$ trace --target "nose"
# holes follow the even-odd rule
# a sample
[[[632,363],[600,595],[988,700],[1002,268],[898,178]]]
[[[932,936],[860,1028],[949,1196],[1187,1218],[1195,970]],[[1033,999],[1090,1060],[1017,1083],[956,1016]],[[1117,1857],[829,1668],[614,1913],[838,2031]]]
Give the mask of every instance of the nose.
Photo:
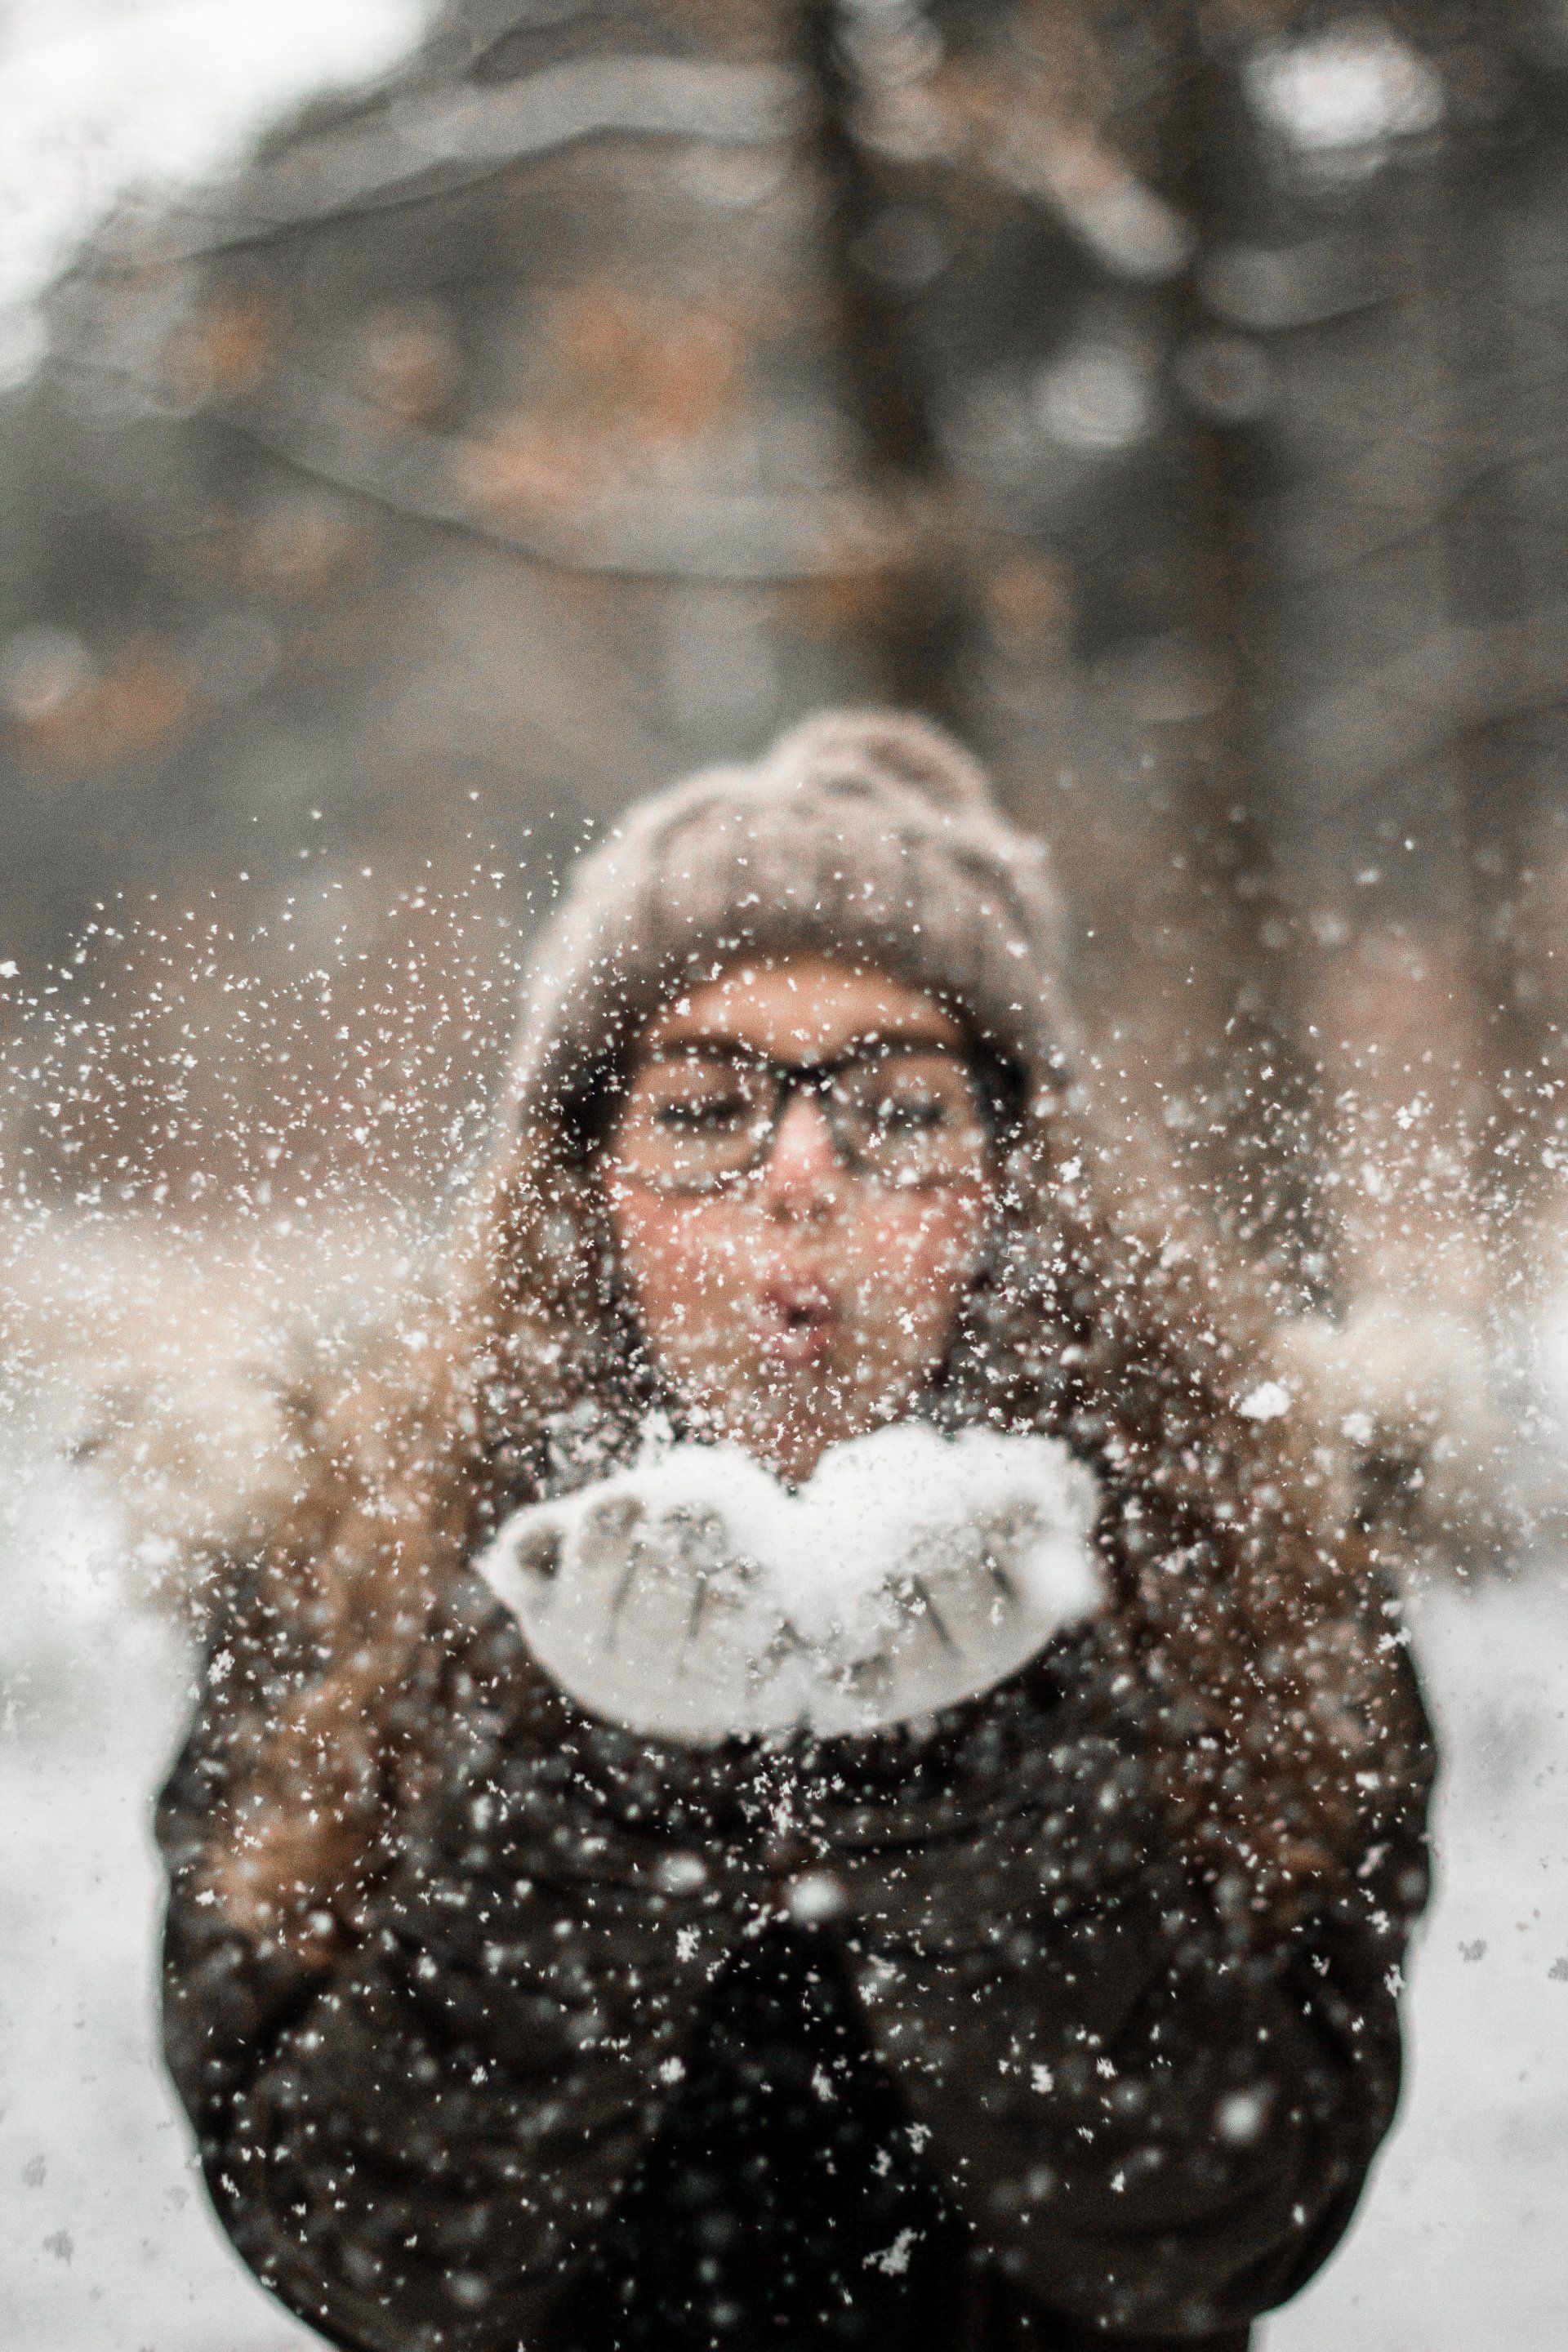
[[[837,1205],[843,1180],[829,1125],[820,1102],[805,1094],[797,1094],[786,1104],[771,1152],[762,1171],[760,1204],[767,1214],[782,1222],[821,1222]]]

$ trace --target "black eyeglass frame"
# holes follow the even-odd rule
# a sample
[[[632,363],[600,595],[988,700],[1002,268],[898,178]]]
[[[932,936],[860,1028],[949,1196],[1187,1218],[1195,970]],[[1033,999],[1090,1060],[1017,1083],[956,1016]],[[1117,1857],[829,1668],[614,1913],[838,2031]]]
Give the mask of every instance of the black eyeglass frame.
[[[778,1089],[772,1117],[759,1128],[755,1154],[732,1169],[696,1183],[664,1182],[621,1165],[625,1180],[656,1192],[696,1197],[737,1187],[765,1166],[773,1150],[790,1102],[797,1094],[811,1094],[820,1101],[839,1164],[851,1173],[875,1183],[882,1180],[844,1133],[832,1093],[833,1082],[849,1070],[904,1055],[939,1055],[961,1068],[972,1086],[990,1148],[998,1149],[1017,1122],[1016,1086],[1010,1067],[991,1056],[960,1052],[933,1039],[909,1037],[870,1041],[836,1056],[786,1061],[740,1045],[705,1045],[700,1041],[653,1055],[642,1066],[702,1064],[739,1065],[764,1073]],[[615,1160],[614,1118],[602,1141],[606,1157]],[[941,1178],[896,1189],[929,1190],[953,1179]],[[623,1108],[630,1090],[630,1077],[617,1090]]]

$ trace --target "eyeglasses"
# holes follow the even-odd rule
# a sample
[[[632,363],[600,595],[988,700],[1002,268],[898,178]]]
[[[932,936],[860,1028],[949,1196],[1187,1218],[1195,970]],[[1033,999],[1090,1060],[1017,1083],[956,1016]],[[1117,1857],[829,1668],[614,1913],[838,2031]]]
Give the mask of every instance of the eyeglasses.
[[[680,1194],[713,1192],[761,1169],[773,1148],[788,1101],[796,1093],[811,1094],[823,1107],[837,1159],[847,1171],[887,1187],[921,1189],[956,1181],[983,1172],[997,1117],[977,1072],[958,1054],[915,1040],[892,1040],[823,1061],[786,1062],[726,1046],[681,1049],[646,1061],[631,1077],[608,1138],[608,1159],[623,1175],[655,1191]]]

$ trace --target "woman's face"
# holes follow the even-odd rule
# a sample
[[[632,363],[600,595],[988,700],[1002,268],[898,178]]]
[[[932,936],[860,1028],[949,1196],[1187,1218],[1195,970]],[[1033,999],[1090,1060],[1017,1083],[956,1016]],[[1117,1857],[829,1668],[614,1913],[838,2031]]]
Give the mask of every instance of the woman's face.
[[[623,1274],[655,1363],[691,1415],[712,1434],[737,1442],[790,1480],[809,1476],[826,1446],[901,1417],[940,1370],[984,1253],[996,1202],[995,1152],[958,1024],[931,998],[882,973],[805,954],[737,965],[667,1009],[645,1033],[600,1170]],[[801,1076],[822,1063],[842,1066],[829,1102]],[[780,1086],[778,1064],[795,1075]]]

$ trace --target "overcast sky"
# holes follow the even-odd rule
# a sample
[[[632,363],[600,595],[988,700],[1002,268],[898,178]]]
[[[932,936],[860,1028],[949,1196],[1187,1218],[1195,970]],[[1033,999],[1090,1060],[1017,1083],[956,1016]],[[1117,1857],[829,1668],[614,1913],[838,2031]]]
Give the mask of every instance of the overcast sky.
[[[0,383],[24,377],[38,352],[37,299],[86,234],[123,194],[195,184],[228,167],[264,127],[313,90],[355,84],[385,69],[413,45],[432,13],[433,0],[0,0]]]

